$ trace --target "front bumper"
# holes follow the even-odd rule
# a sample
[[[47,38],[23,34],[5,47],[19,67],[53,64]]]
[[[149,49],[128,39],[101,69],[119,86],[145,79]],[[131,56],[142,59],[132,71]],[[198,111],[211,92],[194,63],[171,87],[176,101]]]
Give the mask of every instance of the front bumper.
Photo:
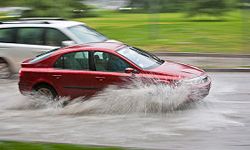
[[[203,81],[197,84],[187,84],[189,88],[190,92],[190,94],[188,96],[188,101],[198,101],[203,99],[209,94],[211,86],[211,78],[208,76],[204,76],[200,79],[202,80],[203,80]]]

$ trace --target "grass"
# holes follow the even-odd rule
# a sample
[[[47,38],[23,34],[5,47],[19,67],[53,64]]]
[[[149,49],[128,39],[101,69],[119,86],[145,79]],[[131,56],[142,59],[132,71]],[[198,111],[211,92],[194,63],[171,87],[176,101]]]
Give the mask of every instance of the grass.
[[[250,28],[249,30],[250,22],[249,23],[250,13],[246,11],[239,10],[227,13],[224,17],[217,18],[206,16],[201,16],[189,19],[182,13],[170,13],[148,14],[134,14],[114,12],[100,12],[100,17],[94,18],[79,18],[75,20],[84,22],[106,35],[110,38],[125,42],[130,45],[141,47],[147,50],[156,51],[190,52],[207,52],[230,53],[250,53]]]
[[[108,147],[92,147],[76,145],[68,144],[57,144],[39,143],[34,143],[22,142],[4,141],[0,142],[0,150],[122,150],[122,148]]]

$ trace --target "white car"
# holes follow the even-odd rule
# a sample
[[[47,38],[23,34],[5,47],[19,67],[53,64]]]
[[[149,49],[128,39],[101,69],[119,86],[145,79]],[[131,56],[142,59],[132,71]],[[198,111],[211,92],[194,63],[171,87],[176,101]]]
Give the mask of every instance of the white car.
[[[95,42],[101,42],[109,40],[105,36],[99,33],[93,29],[87,26],[83,23],[74,21],[68,21],[60,19],[45,19],[39,18],[35,19],[28,18],[30,19],[23,19],[19,21],[4,22],[0,22],[0,78],[8,78],[13,73],[17,73],[20,68],[20,63],[26,59],[31,58],[46,51],[59,47],[72,45],[75,44],[79,44]]]

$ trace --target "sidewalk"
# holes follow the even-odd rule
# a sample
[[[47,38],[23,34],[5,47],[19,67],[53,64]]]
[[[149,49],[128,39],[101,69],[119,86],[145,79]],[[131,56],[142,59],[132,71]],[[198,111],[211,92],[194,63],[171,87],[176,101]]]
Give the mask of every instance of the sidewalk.
[[[215,54],[207,53],[209,54],[199,53],[169,53],[157,52],[155,53],[154,53],[162,59],[166,60],[170,60],[187,64],[189,64],[202,68],[207,71],[216,72],[250,72],[250,55],[243,55],[239,54],[235,55],[231,54]]]

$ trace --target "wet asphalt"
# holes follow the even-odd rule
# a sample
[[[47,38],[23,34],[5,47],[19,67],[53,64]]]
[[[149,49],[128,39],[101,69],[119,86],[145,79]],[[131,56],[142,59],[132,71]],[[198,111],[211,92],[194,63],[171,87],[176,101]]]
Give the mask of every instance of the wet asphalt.
[[[0,80],[0,140],[11,140],[34,141],[52,142],[82,144],[95,145],[108,145],[144,149],[172,149],[177,150],[181,149],[190,150],[198,149],[209,150],[250,150],[250,73],[209,73],[212,79],[212,88],[209,95],[202,101],[194,103],[186,108],[172,111],[160,112],[155,113],[135,111],[130,111],[129,113],[113,111],[112,113],[102,114],[94,110],[89,111],[90,106],[97,105],[100,98],[94,103],[84,104],[77,102],[71,107],[63,107],[58,103],[48,103],[40,100],[24,97],[18,92],[17,83],[18,79],[4,80]],[[124,107],[129,108],[140,108],[141,103],[124,103],[124,99],[117,99],[117,91],[109,92],[109,97],[116,97],[115,106],[122,108]],[[143,92],[144,89],[137,93],[138,89],[129,92],[136,95],[136,100],[145,99]],[[128,96],[127,100],[134,99],[124,91],[124,96]],[[109,109],[115,109],[106,105],[100,105]],[[177,95],[182,95],[182,92],[178,91]],[[119,91],[121,95],[123,91]],[[176,100],[175,96],[172,100]]]

